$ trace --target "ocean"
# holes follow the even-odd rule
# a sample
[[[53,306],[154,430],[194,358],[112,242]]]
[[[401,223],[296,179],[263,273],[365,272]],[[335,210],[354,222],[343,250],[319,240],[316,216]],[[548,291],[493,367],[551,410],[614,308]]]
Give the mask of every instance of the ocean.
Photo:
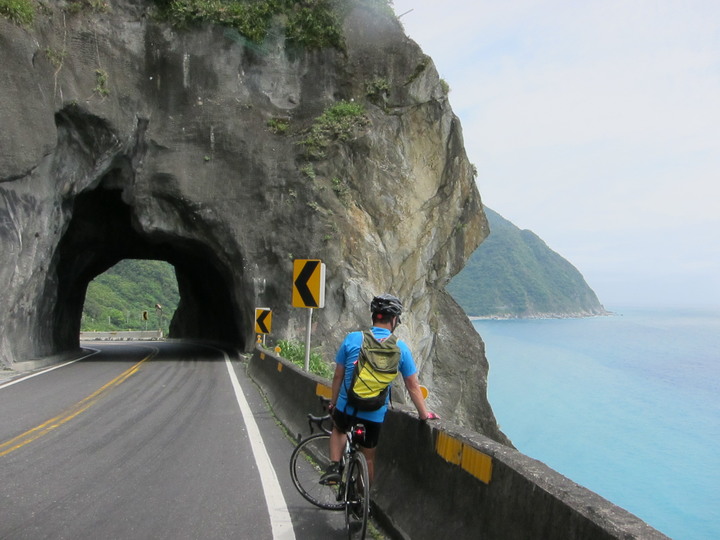
[[[720,310],[612,308],[614,316],[580,319],[504,320],[477,320],[472,322],[484,340],[490,366],[488,396],[502,430],[519,450],[628,510],[675,540],[716,540],[720,538]]]

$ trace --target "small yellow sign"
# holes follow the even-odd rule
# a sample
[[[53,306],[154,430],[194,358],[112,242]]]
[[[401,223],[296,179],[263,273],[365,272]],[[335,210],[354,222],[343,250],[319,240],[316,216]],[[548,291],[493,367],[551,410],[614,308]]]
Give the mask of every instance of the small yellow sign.
[[[255,308],[255,334],[270,334],[272,325],[272,311],[268,308]]]

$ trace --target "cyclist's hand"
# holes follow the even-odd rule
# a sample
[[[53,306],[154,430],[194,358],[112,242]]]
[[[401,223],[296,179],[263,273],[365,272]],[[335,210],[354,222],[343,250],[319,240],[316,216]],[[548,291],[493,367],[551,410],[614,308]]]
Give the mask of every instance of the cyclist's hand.
[[[332,414],[335,408],[335,404],[331,402],[329,402],[327,406],[327,409],[330,414]]]
[[[427,416],[424,420],[424,421],[431,420],[438,420],[441,418],[436,413],[429,411],[428,410]]]

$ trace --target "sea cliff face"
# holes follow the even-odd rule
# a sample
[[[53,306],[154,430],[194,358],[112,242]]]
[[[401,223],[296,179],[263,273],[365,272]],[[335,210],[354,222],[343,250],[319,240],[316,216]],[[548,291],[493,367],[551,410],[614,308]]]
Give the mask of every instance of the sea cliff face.
[[[421,379],[430,389],[430,404],[442,414],[504,442],[486,398],[487,365],[483,344],[463,312],[443,288],[489,231],[463,144],[461,128],[431,60],[405,35],[394,15],[372,3],[350,2],[335,17],[341,36],[340,44],[312,46],[289,38],[293,12],[270,17],[266,37],[255,41],[234,28],[205,21],[178,28],[157,15],[156,4],[137,0],[120,0],[102,9],[67,10],[68,4],[44,4],[31,24],[21,26],[0,18],[0,46],[5,70],[0,82],[0,234],[3,247],[1,273],[0,358],[4,364],[76,349],[86,283],[123,258],[164,259],[175,266],[181,298],[171,329],[176,336],[223,340],[248,351],[254,344],[254,307],[272,307],[274,337],[301,338],[307,319],[306,310],[290,307],[293,258],[321,259],[327,265],[326,308],[315,310],[313,340],[330,358],[346,331],[369,325],[368,302],[375,293],[392,292],[403,298],[407,309],[400,332],[417,356]]]

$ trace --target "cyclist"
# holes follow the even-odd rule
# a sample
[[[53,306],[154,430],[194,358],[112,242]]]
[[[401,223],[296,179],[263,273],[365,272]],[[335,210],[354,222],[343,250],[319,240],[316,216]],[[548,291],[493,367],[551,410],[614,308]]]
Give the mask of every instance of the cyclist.
[[[361,450],[367,459],[370,482],[373,481],[375,448],[377,444],[381,427],[387,410],[388,397],[384,405],[377,410],[369,411],[358,411],[347,403],[347,391],[353,378],[353,374],[363,341],[363,332],[357,331],[348,334],[337,352],[335,369],[332,385],[332,397],[330,408],[333,420],[333,427],[330,439],[330,464],[320,480],[322,484],[332,485],[340,482],[341,474],[339,462],[345,442],[345,433],[355,418],[361,420],[366,428],[365,438],[360,444]],[[400,323],[400,318],[403,308],[401,301],[393,295],[385,294],[373,298],[370,307],[373,325],[371,330],[376,339],[381,341],[389,337]],[[409,348],[401,339],[397,343],[401,353],[401,357],[398,370],[402,374],[405,385],[421,420],[436,419],[440,417],[427,410],[417,376],[417,368]]]

